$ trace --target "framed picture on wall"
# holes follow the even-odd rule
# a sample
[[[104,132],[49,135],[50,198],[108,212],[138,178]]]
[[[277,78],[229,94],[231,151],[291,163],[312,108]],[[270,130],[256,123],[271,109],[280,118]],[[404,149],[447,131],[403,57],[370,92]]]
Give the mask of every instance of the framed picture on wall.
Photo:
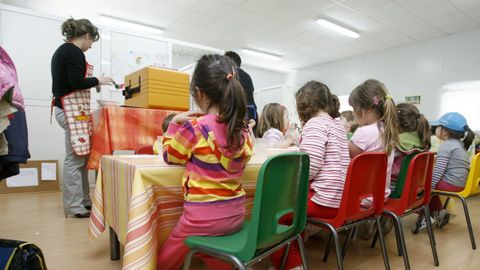
[[[419,96],[406,96],[405,98],[405,102],[412,104],[420,104],[421,100],[421,96],[417,95]]]

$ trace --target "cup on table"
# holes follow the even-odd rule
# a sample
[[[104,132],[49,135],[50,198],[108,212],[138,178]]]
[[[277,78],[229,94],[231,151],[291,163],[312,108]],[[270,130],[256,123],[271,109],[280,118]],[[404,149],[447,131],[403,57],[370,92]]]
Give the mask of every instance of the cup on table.
[[[157,136],[157,139],[153,147],[154,149],[154,153],[156,153],[161,156],[162,154],[162,150],[161,152],[162,146],[163,136]]]

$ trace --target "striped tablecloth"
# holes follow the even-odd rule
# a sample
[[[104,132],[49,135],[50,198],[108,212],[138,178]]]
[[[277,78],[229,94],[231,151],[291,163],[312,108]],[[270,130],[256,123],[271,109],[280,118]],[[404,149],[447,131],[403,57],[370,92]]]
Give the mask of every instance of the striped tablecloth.
[[[107,106],[93,112],[93,127],[91,141],[91,151],[87,165],[87,169],[98,169],[100,161],[102,155],[111,155],[114,150],[133,150],[142,145],[153,145],[158,136],[163,134],[161,126],[164,118],[171,113],[177,113],[174,111],[151,109],[147,109],[127,107]]]
[[[166,165],[161,157],[148,155],[131,155],[129,156],[103,156],[95,190],[89,228],[89,237],[91,241],[98,237],[109,225],[116,232],[120,243],[124,245],[123,269],[155,269],[157,247],[163,243],[178,220],[183,210],[183,198],[181,182],[181,177],[184,170],[183,166]],[[257,176],[263,160],[259,157],[259,160],[252,159],[245,169],[243,185],[247,195],[246,207],[249,213],[252,207]]]

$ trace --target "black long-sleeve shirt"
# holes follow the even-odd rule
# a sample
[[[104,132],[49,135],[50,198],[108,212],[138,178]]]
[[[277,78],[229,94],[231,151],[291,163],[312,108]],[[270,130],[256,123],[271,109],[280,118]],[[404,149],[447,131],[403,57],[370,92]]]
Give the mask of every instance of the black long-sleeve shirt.
[[[60,99],[58,98],[75,90],[84,89],[88,89],[98,85],[99,83],[98,79],[94,77],[89,78],[85,78],[86,66],[86,59],[82,49],[71,43],[64,43],[56,50],[52,58],[51,64],[52,84],[52,92],[54,97],[58,97],[55,100],[55,106],[62,108]]]
[[[253,97],[254,87],[252,80],[248,73],[243,70],[244,69],[238,68],[237,71],[239,74],[239,80],[241,84],[244,89],[246,96],[248,105],[255,105],[255,102]]]

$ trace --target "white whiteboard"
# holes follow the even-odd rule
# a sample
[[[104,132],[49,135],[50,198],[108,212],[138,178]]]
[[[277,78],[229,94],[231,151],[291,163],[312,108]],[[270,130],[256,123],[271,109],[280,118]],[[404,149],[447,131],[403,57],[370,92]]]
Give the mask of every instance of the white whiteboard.
[[[115,32],[111,32],[110,39],[111,77],[118,83],[123,83],[125,76],[146,66],[152,65],[169,68],[171,63],[170,56],[171,55],[168,49],[168,45],[166,41],[152,39],[126,34]]]

